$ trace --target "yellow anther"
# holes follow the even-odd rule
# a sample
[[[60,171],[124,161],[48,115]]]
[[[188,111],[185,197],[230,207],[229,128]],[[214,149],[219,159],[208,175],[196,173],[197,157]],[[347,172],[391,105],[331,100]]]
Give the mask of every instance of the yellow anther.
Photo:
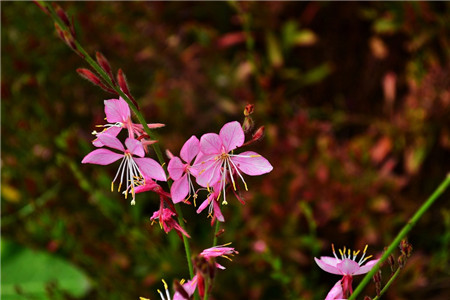
[[[163,285],[164,283],[164,287],[167,291],[168,287],[168,286],[165,280],[163,279],[162,278]]]
[[[366,251],[368,247],[368,245],[366,245],[363,251],[363,253],[366,253]]]
[[[348,249],[348,256],[349,258],[351,254],[351,250],[349,249]]]
[[[232,261],[232,259],[224,255],[222,255],[222,257],[228,259],[230,261]]]
[[[366,257],[359,263],[362,264],[363,263],[372,257],[374,256],[372,255],[370,255]]]
[[[246,182],[245,181],[243,182],[245,187],[246,191],[248,191],[248,188]]]
[[[185,283],[185,279],[181,279],[180,282],[181,286],[182,285]]]
[[[111,192],[113,192],[114,188],[114,182],[111,182]]]
[[[140,300],[151,300],[149,298],[139,297]]]
[[[355,250],[353,254],[355,257],[359,254],[360,250],[356,251]]]
[[[234,190],[236,191],[236,186],[234,180],[232,182]]]
[[[338,249],[339,252],[342,258],[344,255],[341,249]]]
[[[335,253],[335,249],[334,244],[330,245],[332,246],[332,250],[334,254]]]
[[[122,181],[119,185],[118,189],[119,193],[121,188],[122,183]]]
[[[250,155],[251,159],[252,158],[260,157],[262,155]]]

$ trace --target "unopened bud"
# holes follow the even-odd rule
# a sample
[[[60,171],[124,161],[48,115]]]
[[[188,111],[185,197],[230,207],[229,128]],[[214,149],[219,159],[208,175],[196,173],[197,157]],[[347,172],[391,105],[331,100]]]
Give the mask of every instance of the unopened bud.
[[[257,141],[261,139],[264,135],[265,131],[265,127],[263,126],[262,126],[258,128],[253,135],[252,138],[253,141]]]
[[[76,70],[79,75],[89,81],[95,85],[99,86],[99,87],[108,92],[115,94],[117,94],[115,91],[108,87],[104,85],[102,81],[93,73],[89,70],[84,68],[79,68]]]
[[[57,4],[53,3],[53,4],[55,8],[56,13],[63,23],[68,27],[70,27],[71,24],[70,23],[68,16],[64,10]]]
[[[402,254],[403,254],[407,257],[405,258],[409,258],[412,252],[413,248],[411,244],[405,239],[400,242],[400,247]]]
[[[225,233],[225,229],[221,228],[223,229],[221,229],[214,235],[217,237],[218,237]]]
[[[121,69],[119,69],[117,75],[117,81],[120,88],[129,98],[137,109],[139,110],[139,107],[137,103],[132,96],[129,90],[125,75]]]
[[[60,38],[66,43],[66,41],[65,37],[64,32],[61,28],[58,23],[55,22],[55,24],[54,22],[55,28]]]
[[[372,298],[368,296],[366,296],[365,295],[364,300],[372,300]]]
[[[393,273],[395,269],[395,259],[393,255],[392,254],[388,256],[388,259],[387,259],[391,269],[392,274]]]
[[[245,107],[244,112],[244,116],[246,117],[253,113],[254,111],[254,104],[247,104]]]
[[[75,41],[73,37],[69,32],[65,31],[63,31],[64,37],[64,39],[66,43],[70,48],[74,50],[78,53],[76,43],[75,45]]]
[[[166,155],[169,159],[169,160],[173,158],[174,156],[171,152],[170,150],[166,149]]]
[[[33,1],[42,11],[48,15],[50,15],[48,9],[41,4],[41,2],[42,2],[44,1],[39,1],[33,0]]]
[[[254,124],[253,119],[251,117],[247,116],[246,116],[243,123],[242,127],[244,132],[246,133],[250,131],[253,128]]]
[[[379,270],[374,274],[373,279],[373,280],[376,284],[377,283],[381,282],[382,278],[381,270]]]
[[[115,83],[115,80],[112,71],[111,67],[108,61],[105,57],[104,55],[99,52],[96,52],[96,59],[101,68],[106,72],[113,83]]]
[[[405,256],[406,255],[401,254],[398,258],[398,262],[399,268],[403,268],[406,263],[406,259],[407,260]]]

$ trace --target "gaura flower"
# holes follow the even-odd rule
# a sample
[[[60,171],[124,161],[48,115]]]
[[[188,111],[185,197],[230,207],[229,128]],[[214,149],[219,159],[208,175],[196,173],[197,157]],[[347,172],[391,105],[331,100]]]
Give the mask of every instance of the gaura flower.
[[[197,137],[193,136],[188,140],[186,141],[182,148],[180,152],[181,159],[176,156],[172,157],[168,165],[168,171],[170,176],[174,181],[171,187],[171,194],[173,203],[178,203],[184,200],[188,194],[191,196],[191,192],[195,197],[196,193],[191,178],[192,172],[196,173],[195,169],[191,168],[191,163],[200,151],[199,141]]]
[[[193,279],[186,282],[185,283],[183,279],[179,284],[176,285],[175,289],[175,293],[173,297],[173,299],[170,295],[170,294],[167,283],[163,279],[162,281],[164,285],[165,292],[163,294],[159,289],[157,290],[160,296],[161,300],[190,300],[195,291],[197,286],[197,276],[194,276]],[[140,300],[151,300],[146,298],[140,296]]]
[[[209,261],[211,258],[222,257],[223,257],[231,261],[231,258],[228,256],[234,256],[234,254],[238,254],[240,253],[235,250],[235,248],[230,247],[226,247],[232,243],[230,243],[222,245],[213,247],[203,250],[199,255],[205,258]],[[216,267],[220,269],[224,269],[226,268],[216,262]]]
[[[343,279],[338,282],[342,287],[343,295],[347,296],[353,293],[352,284],[352,276],[357,275],[364,274],[370,271],[378,261],[380,259],[371,260],[366,263],[365,262],[373,256],[365,256],[368,245],[366,246],[360,259],[356,261],[358,255],[360,251],[352,251],[349,249],[344,248],[343,250],[339,249],[339,252],[342,258],[337,257],[333,243],[332,246],[334,257],[324,256],[320,257],[320,259],[314,258],[319,267],[323,270],[332,274],[343,275]],[[330,292],[339,296],[339,288],[335,286]],[[337,298],[328,298],[332,300]]]
[[[124,148],[122,143],[115,137],[107,133],[101,135],[98,137],[102,144],[109,147],[120,151],[124,153],[117,153],[105,148],[96,149],[85,156],[81,163],[88,163],[102,165],[108,165],[120,159],[122,159],[117,172],[111,184],[111,190],[114,191],[114,183],[120,176],[120,181],[118,189],[119,192],[124,182],[125,186],[125,199],[130,191],[132,195],[131,205],[135,205],[135,187],[145,181],[145,177],[149,177],[157,180],[166,181],[166,176],[162,167],[154,160],[150,158],[144,158],[144,150],[142,145],[137,139],[127,138],[125,142],[127,149]]]
[[[225,221],[219,205],[218,198],[219,197],[221,192],[220,187],[218,183],[215,184],[217,185],[214,185],[207,198],[199,207],[196,212],[197,212],[197,214],[201,213],[208,205],[208,217],[212,217],[211,223],[211,227],[216,219],[221,222]]]
[[[123,98],[119,97],[119,99],[104,100],[105,108],[105,113],[108,124],[102,125],[97,126],[106,128],[101,132],[92,131],[94,132],[92,133],[98,137],[93,141],[94,146],[100,147],[104,145],[103,144],[99,137],[104,134],[109,134],[113,136],[117,136],[123,128],[127,128],[129,136],[129,138],[138,138],[144,134],[143,126],[139,124],[132,123],[130,109],[127,103]],[[159,128],[165,126],[164,124],[156,123],[152,124],[147,124],[149,128]],[[153,143],[156,141],[147,141],[144,143],[149,144]]]
[[[157,211],[155,211],[150,219],[151,221],[158,220],[159,220],[160,227],[167,233],[173,229],[175,229],[180,238],[181,238],[181,234],[185,235],[186,237],[190,238],[190,235],[179,225],[175,219],[173,219],[173,216],[176,216],[176,212],[175,214],[171,209],[162,207]],[[163,205],[161,202],[161,206]]]
[[[223,191],[224,197],[223,204],[227,203],[225,195],[225,188],[227,180],[230,180],[235,191],[236,189],[235,177],[240,177],[247,191],[247,185],[241,173],[253,176],[264,174],[270,172],[273,168],[271,164],[263,157],[257,153],[251,151],[247,151],[239,154],[234,154],[233,151],[244,144],[245,136],[241,126],[237,121],[233,121],[226,124],[222,127],[219,134],[211,133],[204,134],[200,140],[200,153],[193,164],[198,171],[197,183],[202,186],[208,188],[219,182],[219,190]]]

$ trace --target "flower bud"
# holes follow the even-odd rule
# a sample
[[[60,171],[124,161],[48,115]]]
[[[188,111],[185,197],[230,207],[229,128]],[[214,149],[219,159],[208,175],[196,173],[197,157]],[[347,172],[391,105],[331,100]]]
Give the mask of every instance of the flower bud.
[[[262,126],[258,128],[255,132],[252,137],[252,140],[256,142],[256,141],[260,140],[264,136],[265,128],[266,127]]]
[[[364,300],[372,300],[372,298],[368,296],[366,296],[365,295]]]
[[[246,133],[250,131],[253,128],[254,124],[253,119],[251,117],[247,116],[246,116],[243,123],[242,127],[244,132]]]
[[[388,259],[387,259],[391,269],[391,272],[394,273],[395,265],[395,259],[393,255],[392,254],[388,256]]]
[[[69,20],[68,16],[64,10],[57,4],[53,3],[53,4],[55,8],[56,13],[63,23],[68,27],[72,26]]]
[[[108,61],[105,57],[104,55],[99,52],[96,52],[96,59],[101,68],[106,72],[113,83],[115,83],[115,80],[112,71],[111,67]]]
[[[399,256],[398,259],[399,268],[403,268],[406,263],[406,259],[407,260],[405,256],[405,254],[404,256],[403,254]]]
[[[247,104],[245,107],[244,112],[244,116],[247,117],[254,112],[254,104]]]
[[[401,241],[400,246],[401,252],[407,257],[405,258],[409,258],[413,249],[412,245],[405,239]]]
[[[138,104],[134,99],[131,94],[129,90],[125,75],[121,69],[119,69],[117,75],[117,81],[120,88],[129,98],[137,109],[139,110],[139,108]]]
[[[99,86],[99,87],[108,92],[115,94],[117,94],[115,91],[108,87],[104,85],[100,79],[93,73],[89,70],[84,68],[79,68],[76,70],[79,75],[89,81],[95,85]]]

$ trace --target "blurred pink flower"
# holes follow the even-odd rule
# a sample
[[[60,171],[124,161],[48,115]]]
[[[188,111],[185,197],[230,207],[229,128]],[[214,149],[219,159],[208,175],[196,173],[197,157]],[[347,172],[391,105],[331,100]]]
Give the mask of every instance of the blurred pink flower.
[[[103,134],[98,137],[102,144],[109,147],[124,152],[119,154],[108,149],[102,148],[94,150],[85,156],[81,163],[88,163],[102,165],[108,165],[122,158],[119,168],[111,184],[111,190],[114,191],[114,181],[120,176],[120,181],[118,191],[121,189],[122,183],[126,183],[125,194],[126,199],[129,191],[130,191],[132,195],[131,205],[135,205],[135,188],[140,182],[145,181],[145,177],[149,177],[157,180],[166,181],[165,173],[162,167],[154,160],[150,158],[144,158],[144,150],[142,145],[137,139],[127,138],[125,142],[127,149],[125,150],[122,143],[115,137],[109,134]]]
[[[168,165],[168,171],[170,176],[174,181],[171,187],[171,194],[173,203],[178,203],[184,200],[188,194],[191,195],[191,191],[194,196],[195,194],[195,189],[192,183],[191,178],[192,172],[195,172],[195,169],[191,169],[191,163],[200,151],[200,143],[197,137],[193,136],[186,141],[182,148],[180,152],[181,159],[176,156],[172,157]],[[184,164],[182,160],[185,162]]]
[[[244,132],[239,122],[234,121],[226,124],[221,128],[219,135],[214,133],[208,133],[203,135],[200,140],[200,153],[195,160],[194,165],[198,172],[197,179],[197,183],[202,186],[208,188],[219,182],[219,190],[222,190],[224,198],[223,203],[227,203],[225,195],[225,188],[227,180],[230,179],[235,191],[236,189],[235,176],[240,177],[247,191],[247,185],[241,173],[253,176],[264,174],[270,172],[273,168],[271,164],[262,156],[252,151],[248,151],[238,154],[232,153],[235,149],[243,145],[245,138]]]
[[[165,293],[163,294],[159,289],[157,290],[160,296],[161,300],[185,300],[190,299],[190,298],[194,293],[196,289],[197,285],[197,276],[194,276],[193,279],[183,283],[184,280],[182,280],[181,285],[177,288],[180,290],[176,290],[173,299],[170,295],[170,294],[167,283],[163,279],[162,281],[164,285]],[[140,296],[140,300],[150,300],[145,298],[141,297]]]
[[[203,250],[199,255],[209,260],[212,258],[221,257],[231,260],[228,256],[232,256],[235,254],[240,254],[234,249],[236,248],[228,247],[225,246],[232,244],[230,243],[227,244],[213,247]],[[226,268],[216,262],[216,267],[220,269],[224,269]]]
[[[372,255],[365,257],[367,246],[367,244],[360,259],[356,263],[356,258],[360,251],[352,251],[344,247],[343,252],[340,248],[339,251],[341,258],[337,257],[333,243],[332,246],[334,257],[324,256],[320,257],[320,259],[314,258],[319,267],[325,271],[330,273],[340,275],[344,275],[342,279],[339,283],[341,284],[343,293],[346,297],[353,292],[352,287],[352,276],[357,275],[364,274],[370,271],[378,261],[380,259],[371,260],[364,264],[366,261],[372,257]],[[337,291],[337,287],[336,289],[333,291]]]
[[[341,280],[339,280],[333,287],[329,292],[326,297],[325,300],[345,300],[343,291],[342,286]]]
[[[128,128],[129,138],[137,138],[141,137],[144,133],[143,126],[140,124],[136,124],[132,122],[131,117],[130,110],[128,105],[126,101],[120,97],[119,99],[104,100],[105,108],[106,121],[110,123],[103,125],[98,125],[98,127],[106,127],[102,132],[97,132],[95,131],[92,133],[98,137],[93,142],[94,146],[100,147],[104,145],[99,138],[101,135],[106,133],[113,136],[117,136],[123,128]],[[149,128],[159,128],[165,126],[164,124],[157,123],[153,124],[147,124]],[[155,141],[146,141],[145,144],[150,144]]]

